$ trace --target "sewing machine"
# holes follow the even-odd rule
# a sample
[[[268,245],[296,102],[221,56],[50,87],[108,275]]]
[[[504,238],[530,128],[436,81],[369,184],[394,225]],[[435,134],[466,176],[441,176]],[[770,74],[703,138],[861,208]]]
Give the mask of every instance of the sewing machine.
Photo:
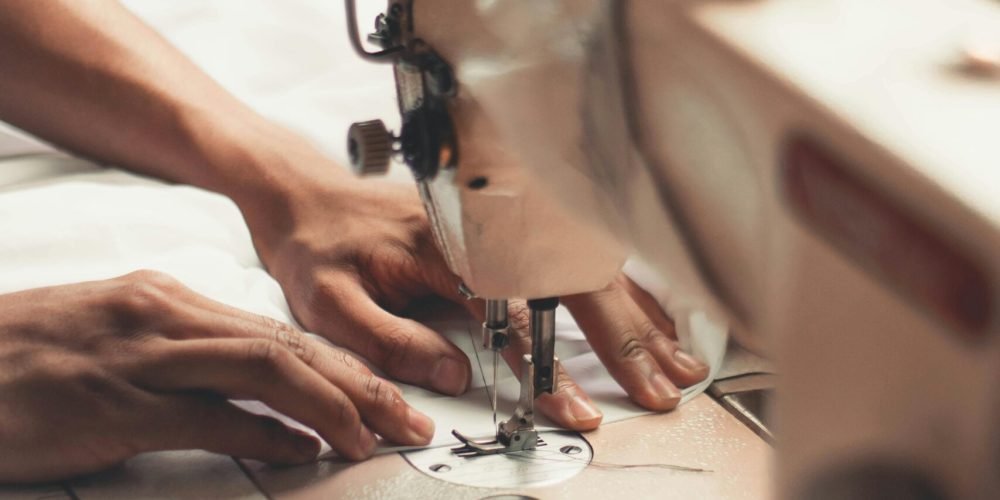
[[[617,272],[629,251],[634,251],[666,277],[686,308],[726,319],[743,344],[770,353],[782,373],[773,412],[778,422],[777,493],[784,498],[987,498],[1000,488],[1000,319],[999,198],[1000,131],[1000,44],[962,51],[967,38],[981,31],[1000,33],[1000,7],[990,1],[928,2],[841,0],[802,2],[793,0],[620,2],[607,0],[452,2],[441,0],[391,0],[368,39],[382,49],[367,49],[357,31],[352,1],[346,1],[352,40],[361,58],[394,65],[402,129],[394,135],[379,121],[357,122],[348,134],[352,160],[359,174],[383,173],[394,156],[410,166],[448,264],[464,280],[468,294],[487,299],[483,344],[499,351],[506,343],[506,299],[530,299],[533,354],[525,357],[518,408],[490,443],[467,439],[457,452],[468,456],[532,449],[536,441],[531,418],[533,397],[552,389],[558,361],[551,350],[553,297],[599,289]]]

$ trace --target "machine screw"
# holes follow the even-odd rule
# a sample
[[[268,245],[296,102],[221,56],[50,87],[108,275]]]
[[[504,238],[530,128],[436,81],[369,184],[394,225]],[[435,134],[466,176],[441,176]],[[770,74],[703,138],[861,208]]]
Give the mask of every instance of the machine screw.
[[[485,188],[489,184],[488,178],[480,176],[481,177],[476,177],[470,180],[467,185],[470,189],[477,190]]]
[[[431,471],[439,473],[443,473],[447,472],[451,470],[451,466],[444,464],[434,464],[429,467]]]
[[[572,445],[567,445],[560,448],[560,452],[564,454],[571,455],[578,454],[582,452],[582,448],[578,446]]]

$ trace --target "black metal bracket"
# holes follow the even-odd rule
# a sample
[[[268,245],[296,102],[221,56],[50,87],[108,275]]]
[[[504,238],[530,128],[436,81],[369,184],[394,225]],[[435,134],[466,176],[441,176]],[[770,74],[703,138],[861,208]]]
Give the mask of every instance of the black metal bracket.
[[[345,6],[349,39],[354,50],[362,59],[372,62],[383,63],[389,63],[394,62],[396,56],[404,49],[402,45],[393,45],[389,47],[383,47],[381,51],[371,52],[365,48],[361,39],[357,21],[356,4],[356,0],[345,0]]]
[[[391,3],[387,11],[376,18],[374,32],[368,35],[368,40],[381,46],[382,50],[376,52],[366,51],[360,36],[356,16],[355,0],[345,0],[351,45],[361,58],[369,61],[393,64],[402,126],[398,139],[399,149],[403,160],[410,168],[417,181],[424,181],[435,177],[439,169],[457,167],[458,157],[457,140],[447,104],[448,100],[456,95],[458,86],[450,65],[427,44],[412,34],[412,0],[398,0]]]

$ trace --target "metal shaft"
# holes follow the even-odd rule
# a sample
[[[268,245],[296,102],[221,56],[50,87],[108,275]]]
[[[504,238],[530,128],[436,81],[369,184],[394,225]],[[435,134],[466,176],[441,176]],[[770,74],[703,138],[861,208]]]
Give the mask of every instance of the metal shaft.
[[[508,301],[505,299],[486,299],[485,319],[483,327],[482,343],[483,347],[497,351],[502,350],[508,344]]]
[[[496,381],[497,377],[497,368],[499,353],[508,343],[508,301],[504,299],[486,299],[485,319],[483,329],[482,341],[483,347],[492,350],[493,354],[491,389],[490,393],[494,427],[496,427],[497,397]]]
[[[559,304],[558,298],[528,300],[528,304],[530,311],[530,322],[529,326],[532,342],[532,362],[534,366],[534,384],[535,397],[546,392],[552,393],[556,384],[555,335],[555,311]]]
[[[508,301],[505,299],[486,299],[485,323],[487,327],[494,328],[506,328],[508,321]]]

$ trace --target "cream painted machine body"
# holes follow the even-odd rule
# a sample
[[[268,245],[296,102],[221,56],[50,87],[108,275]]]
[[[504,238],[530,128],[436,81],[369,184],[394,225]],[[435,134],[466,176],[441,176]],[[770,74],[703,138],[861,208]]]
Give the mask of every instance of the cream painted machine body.
[[[1000,490],[1000,165],[1000,77],[962,66],[961,44],[978,30],[1000,33],[1000,3],[988,0],[688,0],[567,0],[546,2],[413,0],[413,32],[452,66],[459,90],[449,106],[459,144],[459,163],[424,184],[425,198],[452,268],[477,292],[488,297],[540,297],[598,289],[615,275],[628,248],[664,275],[679,302],[727,318],[739,340],[774,357],[782,374],[776,403],[779,491],[783,498],[844,498],[898,492],[940,493],[926,498],[988,498]]]

